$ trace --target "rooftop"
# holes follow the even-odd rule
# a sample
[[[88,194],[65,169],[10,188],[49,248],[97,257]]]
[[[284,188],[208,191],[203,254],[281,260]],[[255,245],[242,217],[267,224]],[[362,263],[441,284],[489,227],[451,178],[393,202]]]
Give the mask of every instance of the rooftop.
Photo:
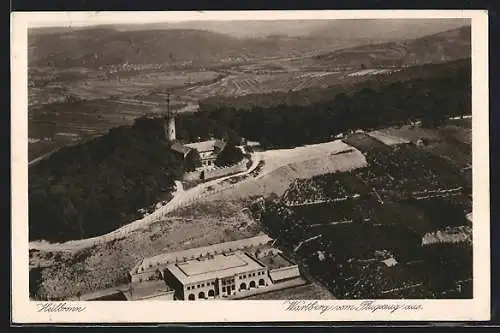
[[[161,295],[168,292],[173,290],[162,280],[156,280],[152,281],[148,281],[139,283],[132,284],[125,290],[122,291],[127,297],[127,299],[131,300],[135,300],[147,298],[156,296]]]
[[[85,301],[89,301],[108,298],[109,297],[113,297],[118,295],[122,295],[122,291],[127,289],[129,285],[123,284],[125,285],[121,285],[113,287],[94,291],[80,295],[80,297],[76,296],[75,296],[68,298],[68,301],[78,301],[76,300]]]
[[[246,145],[250,147],[256,146],[260,146],[260,142],[254,141],[247,141]]]
[[[185,144],[184,146],[197,150],[199,152],[209,152],[215,150],[215,148],[223,149],[225,145],[226,144],[222,141],[218,140],[209,140],[205,141],[199,142]]]
[[[471,212],[467,214],[466,215],[467,221],[468,219],[471,223],[472,222],[472,218],[473,218],[472,212]]]
[[[139,269],[143,270],[154,269],[160,265],[164,265],[177,262],[176,261],[181,262],[201,256],[205,256],[209,254],[213,255],[220,254],[224,252],[230,252],[242,249],[246,247],[252,247],[267,244],[272,240],[268,235],[263,234],[254,237],[228,242],[215,244],[209,246],[196,248],[175,252],[161,254],[156,256],[143,259],[134,269],[134,274]]]
[[[294,264],[289,261],[284,257],[280,254],[276,254],[274,255],[270,255],[260,258],[259,261],[263,264],[270,269],[274,269],[286,267],[294,265]]]
[[[397,265],[398,262],[393,258],[392,257],[382,261],[387,267],[392,267],[396,265]]]
[[[291,266],[287,268],[279,269],[272,271],[270,271],[270,277],[273,282],[290,279],[297,278],[301,276],[299,268],[295,265],[296,266]]]
[[[227,255],[220,254],[210,258],[201,259],[196,259],[179,264],[170,264],[167,268],[176,278],[184,284],[188,284],[200,281],[204,281],[223,277],[227,277],[262,268],[265,267],[242,251],[238,251]]]
[[[192,148],[186,147],[187,146],[181,144],[177,142],[176,142],[172,144],[170,148],[175,151],[179,153],[184,154],[188,153],[191,149]]]

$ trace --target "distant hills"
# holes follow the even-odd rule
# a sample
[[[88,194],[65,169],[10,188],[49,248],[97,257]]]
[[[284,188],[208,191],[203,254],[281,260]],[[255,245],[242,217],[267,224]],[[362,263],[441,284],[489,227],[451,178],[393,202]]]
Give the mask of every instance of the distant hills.
[[[238,38],[264,38],[274,35],[293,37],[303,37],[308,36],[325,38],[365,40],[373,40],[386,41],[416,38],[470,24],[470,19],[441,19],[346,19],[328,20],[324,19],[314,20],[271,20],[205,21],[165,22],[157,22],[138,24],[108,24],[93,27],[98,29],[103,28],[119,31],[172,30],[198,30],[219,33]],[[65,27],[46,27],[31,30],[32,34],[63,33],[69,30]],[[78,30],[93,29],[85,26],[76,27],[71,26],[74,31]]]
[[[424,20],[399,22],[370,20],[338,20],[322,24],[309,24],[301,36],[297,31],[290,28],[291,33],[285,36],[276,26],[263,36],[263,31],[254,28],[254,38],[242,37],[245,24],[230,22],[218,22],[218,26],[214,23],[205,27],[201,23],[189,25],[199,29],[189,29],[179,24],[175,29],[161,29],[162,24],[156,24],[125,28],[121,26],[107,26],[70,28],[47,28],[30,30],[28,39],[29,45],[29,65],[61,68],[80,67],[96,68],[104,66],[128,63],[139,64],[183,64],[202,65],[239,60],[255,60],[267,57],[283,57],[299,55],[309,51],[334,51],[323,55],[317,59],[328,61],[366,61],[351,59],[361,55],[369,60],[373,53],[376,58],[389,58],[406,53],[408,61],[423,54],[434,53],[436,49],[447,57],[447,52],[457,53],[455,44],[470,45],[470,39],[459,33],[458,37],[448,34],[455,39],[449,42],[443,40],[428,40],[432,45],[428,46],[425,41],[420,43],[401,41],[430,31],[434,32],[458,23],[445,21],[438,24],[425,24]],[[338,53],[334,50],[357,47],[348,53]],[[369,43],[379,43],[392,42],[375,46],[359,46]],[[218,31],[229,31],[225,35]],[[234,29],[227,25],[234,24]]]
[[[332,66],[351,67],[358,68],[362,67],[371,68],[390,66],[398,67],[403,66],[419,65],[427,63],[435,63],[451,61],[467,58],[471,56],[471,30],[470,26],[467,26],[415,39],[407,40],[400,42],[394,42],[379,44],[366,45],[322,54],[315,57],[316,60],[324,64],[328,64]]]
[[[30,55],[28,64],[38,66],[48,66],[61,68],[74,67],[96,67],[128,63],[143,64],[158,64],[193,61],[201,64],[226,57],[250,57],[267,47],[261,42],[241,41],[225,35],[212,32],[193,30],[165,30],[131,31],[123,32],[105,28],[90,28],[88,29],[80,29],[70,32],[61,32],[46,34],[35,34],[29,38]]]
[[[470,26],[470,20],[466,19],[361,19],[349,20],[338,20],[330,21],[326,24],[311,31],[308,35],[319,37],[341,39],[354,39],[360,41],[368,42],[372,44],[382,42],[400,41],[418,38],[438,33],[449,30],[457,29],[464,26]]]
[[[29,65],[34,66],[46,66],[59,68],[82,67],[94,68],[104,66],[126,64],[188,64],[204,66],[208,64],[250,60],[266,57],[297,55],[315,49],[321,45],[328,49],[332,48],[331,42],[311,37],[304,40],[297,37],[278,37],[241,39],[215,32],[188,29],[119,31],[106,27],[82,28],[64,32],[53,30],[49,33],[34,33],[29,36]],[[338,47],[354,46],[352,42],[339,42]]]

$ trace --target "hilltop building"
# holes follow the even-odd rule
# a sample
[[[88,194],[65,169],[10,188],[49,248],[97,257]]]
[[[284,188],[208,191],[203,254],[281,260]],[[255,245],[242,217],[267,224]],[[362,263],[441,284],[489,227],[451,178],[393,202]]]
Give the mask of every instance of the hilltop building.
[[[202,171],[216,168],[215,162],[218,156],[222,150],[226,147],[226,143],[221,140],[212,139],[210,140],[185,144],[179,142],[175,142],[170,146],[171,150],[178,154],[185,161],[189,159],[195,160],[199,160],[199,166],[195,169]]]
[[[215,161],[219,153],[225,148],[226,144],[223,140],[218,140],[212,139],[214,140],[210,140],[199,142],[185,144],[184,147],[197,151],[199,155],[202,168],[211,168],[215,167]]]
[[[139,283],[151,279],[160,274],[168,286],[174,290],[174,299],[179,300],[220,299],[242,298],[245,296],[288,287],[305,284],[305,280],[302,279],[298,266],[282,255],[281,251],[271,246],[272,240],[266,234],[255,237],[177,252],[164,254],[144,259],[136,265],[130,273],[131,283]]]
[[[167,111],[164,124],[165,137],[171,144],[171,150],[180,155],[183,160],[191,159],[193,162],[199,159],[200,163],[197,169],[200,170],[215,168],[215,161],[219,153],[226,147],[226,143],[224,141],[215,139],[198,142],[183,144],[176,140],[176,130],[175,113],[171,112],[170,107],[170,100],[167,96]]]

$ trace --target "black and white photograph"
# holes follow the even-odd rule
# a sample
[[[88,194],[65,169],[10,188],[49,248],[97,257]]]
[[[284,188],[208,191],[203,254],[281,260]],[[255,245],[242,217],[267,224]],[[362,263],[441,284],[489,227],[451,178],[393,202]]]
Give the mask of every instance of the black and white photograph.
[[[250,15],[195,13],[146,16],[141,13],[83,14],[26,15],[24,46],[25,103],[15,110],[27,124],[19,132],[18,168],[24,180],[20,185],[22,217],[13,222],[13,239],[22,249],[17,270],[24,272],[23,292],[38,315],[78,315],[101,305],[110,310],[144,301],[171,309],[192,304],[212,304],[238,313],[240,304],[277,304],[277,309],[302,318],[302,310],[346,301],[407,302],[448,301],[489,303],[480,290],[489,268],[477,267],[478,252],[489,251],[488,198],[476,199],[476,193],[488,193],[487,168],[475,159],[488,159],[487,140],[487,135],[488,104],[476,106],[475,101],[487,103],[486,75],[473,58],[487,59],[484,36],[474,37],[471,12],[443,11],[442,17],[427,15],[374,15],[369,15],[298,15],[281,19],[260,19],[258,11]],[[474,125],[479,118],[487,124]]]

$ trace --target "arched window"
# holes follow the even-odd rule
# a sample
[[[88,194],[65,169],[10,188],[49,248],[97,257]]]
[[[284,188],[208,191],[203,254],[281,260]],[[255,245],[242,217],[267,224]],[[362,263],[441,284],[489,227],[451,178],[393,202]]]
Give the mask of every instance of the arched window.
[[[215,292],[212,288],[210,291],[209,289],[208,296],[211,297],[215,297]]]
[[[205,299],[205,294],[202,290],[200,293],[199,291],[198,298],[201,299]]]
[[[252,288],[256,288],[256,284],[255,281],[251,281],[249,284],[249,287]]]
[[[246,290],[246,284],[245,283],[241,283],[240,286],[240,290]]]
[[[259,286],[264,286],[265,284],[265,283],[264,279],[260,279],[259,282]]]
[[[189,294],[188,299],[189,300],[195,300],[195,295],[193,294]]]

